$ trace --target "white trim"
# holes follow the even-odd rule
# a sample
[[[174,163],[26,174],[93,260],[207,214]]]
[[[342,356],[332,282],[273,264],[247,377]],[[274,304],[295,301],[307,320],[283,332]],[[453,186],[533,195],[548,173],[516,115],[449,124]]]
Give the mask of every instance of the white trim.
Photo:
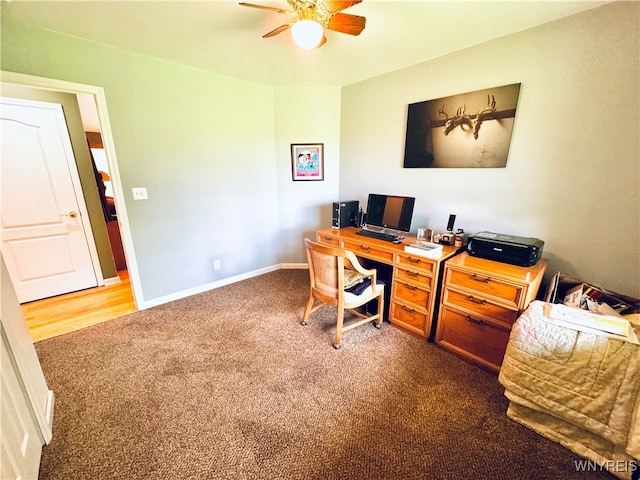
[[[308,268],[308,264],[277,264],[275,265],[237,275],[189,289],[174,293],[170,295],[159,297],[149,301],[145,301],[138,305],[139,310],[146,309],[197,294],[212,290],[247,279],[256,277],[264,274],[283,269],[304,269]]]
[[[53,416],[54,412],[55,396],[53,390],[48,390],[47,394],[47,398],[45,412],[45,419],[47,420],[49,428],[47,431],[43,430],[42,432],[45,444],[49,444],[52,438],[53,434]]]
[[[100,87],[70,82],[62,80],[34,76],[1,70],[0,74],[2,83],[12,84],[40,89],[64,92],[74,94],[88,94],[94,96],[98,117],[100,122],[101,134],[110,174],[116,206],[118,210],[118,219],[125,257],[131,283],[132,291],[137,308],[141,308],[138,302],[142,303],[143,296],[131,233],[124,199],[124,195],[120,179],[112,133],[109,120],[104,89]]]
[[[106,279],[104,279],[104,285],[107,286],[116,285],[120,283],[122,283],[122,281],[119,276],[115,276],[117,277],[113,277]]]

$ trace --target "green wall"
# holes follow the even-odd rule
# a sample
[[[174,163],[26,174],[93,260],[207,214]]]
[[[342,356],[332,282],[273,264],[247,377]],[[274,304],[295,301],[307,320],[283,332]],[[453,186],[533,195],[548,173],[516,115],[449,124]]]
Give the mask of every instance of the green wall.
[[[144,301],[168,296],[230,277],[277,264],[279,260],[277,245],[278,231],[276,176],[274,149],[274,103],[272,89],[224,77],[200,70],[37,29],[3,19],[1,69],[5,70],[104,87],[110,120],[140,280]],[[148,187],[149,200],[133,201],[131,187]],[[220,260],[222,269],[214,271],[213,259]]]

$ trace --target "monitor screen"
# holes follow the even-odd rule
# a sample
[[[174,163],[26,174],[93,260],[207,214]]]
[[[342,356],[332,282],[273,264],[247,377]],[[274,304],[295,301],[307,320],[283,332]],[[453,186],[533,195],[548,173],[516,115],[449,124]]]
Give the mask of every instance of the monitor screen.
[[[415,202],[415,198],[409,197],[375,194],[369,194],[365,221],[368,226],[373,226],[397,230],[409,233],[411,225],[413,211]]]

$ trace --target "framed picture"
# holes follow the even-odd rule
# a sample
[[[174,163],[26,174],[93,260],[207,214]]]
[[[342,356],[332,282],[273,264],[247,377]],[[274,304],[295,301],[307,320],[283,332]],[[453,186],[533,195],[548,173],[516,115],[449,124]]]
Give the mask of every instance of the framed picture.
[[[293,181],[320,181],[324,180],[323,143],[315,144],[291,144],[292,177]]]
[[[408,108],[404,164],[404,168],[506,168],[521,83],[518,83],[410,104]]]

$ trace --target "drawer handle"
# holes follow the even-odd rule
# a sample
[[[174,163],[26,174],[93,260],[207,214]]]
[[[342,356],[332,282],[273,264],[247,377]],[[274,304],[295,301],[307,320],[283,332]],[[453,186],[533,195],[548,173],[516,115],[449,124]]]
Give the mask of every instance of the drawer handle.
[[[415,313],[415,309],[409,308],[403,305],[402,304],[402,309],[410,313]]]
[[[406,288],[410,290],[414,291],[418,289],[416,286],[410,285],[405,283],[404,285],[405,287]]]
[[[418,258],[417,259],[410,256],[408,257],[408,261],[414,263],[418,264],[421,263],[422,260]]]
[[[479,282],[485,283],[489,283],[491,280],[491,278],[489,277],[483,277],[476,274],[472,274],[472,279]]]
[[[482,320],[478,320],[471,317],[467,315],[466,317],[467,321],[468,321],[475,324],[479,325],[483,325],[486,323]]]
[[[408,270],[406,270],[406,274],[409,276],[415,277],[419,277],[419,273],[410,271]]]
[[[471,302],[481,305],[485,305],[486,301],[485,299],[480,299],[476,298],[472,295],[469,295],[468,298]]]
[[[371,247],[364,245],[361,244],[359,247],[363,250],[369,251],[371,248]]]

